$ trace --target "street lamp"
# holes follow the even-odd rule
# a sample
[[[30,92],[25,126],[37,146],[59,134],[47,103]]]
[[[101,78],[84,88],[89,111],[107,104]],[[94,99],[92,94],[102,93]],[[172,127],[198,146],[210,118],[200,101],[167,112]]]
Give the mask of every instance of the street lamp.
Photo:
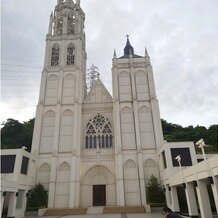
[[[179,164],[180,172],[182,170],[181,165],[181,156],[179,154],[175,159],[175,161],[176,159]]]
[[[197,142],[196,143],[196,147],[197,145],[200,149],[201,148],[204,160],[206,160],[206,156],[205,153],[204,148],[206,145],[203,139],[201,139]]]

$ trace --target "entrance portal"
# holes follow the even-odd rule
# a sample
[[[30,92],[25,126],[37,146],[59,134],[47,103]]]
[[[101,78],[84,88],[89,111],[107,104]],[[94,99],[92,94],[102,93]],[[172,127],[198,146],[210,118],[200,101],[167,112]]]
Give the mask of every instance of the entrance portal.
[[[105,206],[106,204],[106,185],[93,185],[93,206]]]

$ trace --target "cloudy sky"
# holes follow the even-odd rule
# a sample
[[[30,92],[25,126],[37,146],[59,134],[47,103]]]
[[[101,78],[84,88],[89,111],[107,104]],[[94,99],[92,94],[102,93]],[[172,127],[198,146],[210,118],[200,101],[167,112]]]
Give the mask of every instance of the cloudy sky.
[[[116,49],[118,57],[122,55],[126,40],[125,36],[129,33],[131,42],[137,55],[144,55],[144,47],[146,46],[150,56],[154,72],[156,88],[160,106],[161,117],[168,121],[186,126],[191,125],[203,125],[208,126],[218,122],[218,0],[212,0],[133,0],[103,0],[81,0],[81,5],[86,15],[85,29],[87,39],[88,69],[93,62],[99,69],[102,80],[111,93],[111,69],[113,50]],[[17,119],[21,121],[27,121],[34,116],[39,93],[40,77],[43,65],[45,45],[45,36],[47,32],[49,16],[55,5],[57,0],[2,0],[2,34],[1,43],[2,47],[1,54],[2,58],[1,67],[2,71],[1,78],[2,92],[1,107],[1,122],[9,118]]]

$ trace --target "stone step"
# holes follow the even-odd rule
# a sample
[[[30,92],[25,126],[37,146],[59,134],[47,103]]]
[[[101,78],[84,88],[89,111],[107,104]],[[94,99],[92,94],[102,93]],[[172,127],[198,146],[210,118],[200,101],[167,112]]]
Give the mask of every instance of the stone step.
[[[104,207],[89,207],[86,214],[103,214],[103,211]]]
[[[44,215],[45,216],[60,216],[75,215],[81,215],[86,214],[87,210],[87,208],[63,208],[59,209],[47,209]]]
[[[134,213],[145,213],[145,209],[144,206],[116,206],[112,207],[104,207],[104,209],[103,213],[106,214],[119,214]]]

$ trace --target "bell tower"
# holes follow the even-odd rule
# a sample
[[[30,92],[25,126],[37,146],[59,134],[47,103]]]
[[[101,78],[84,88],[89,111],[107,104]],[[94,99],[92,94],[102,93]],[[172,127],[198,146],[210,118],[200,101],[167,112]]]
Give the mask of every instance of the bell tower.
[[[36,181],[45,181],[44,185],[49,190],[48,207],[52,208],[59,207],[79,207],[80,192],[79,177],[81,137],[81,119],[82,106],[86,93],[86,56],[84,27],[85,15],[80,6],[80,0],[58,0],[54,11],[50,16],[48,31],[46,38],[46,45],[45,52],[44,67],[42,72],[39,99],[37,107],[32,146],[32,153],[37,156],[37,161],[36,165],[37,169]],[[45,180],[45,170],[47,175]]]
[[[137,205],[143,204],[146,200],[145,185],[143,167],[143,163],[146,158],[151,157],[157,160],[157,148],[163,144],[163,136],[162,132],[158,102],[155,90],[152,67],[146,48],[144,56],[135,55],[134,49],[130,42],[128,34],[127,36],[127,41],[124,49],[124,53],[121,57],[117,57],[115,51],[114,53],[112,70],[113,88],[113,95],[114,101],[113,105],[114,127],[116,129],[114,137],[115,139],[115,156],[117,187],[117,197],[118,205],[125,205],[126,203],[130,205],[139,204]],[[127,174],[124,173],[131,167],[136,169],[136,176],[138,174],[138,179],[134,181],[137,176],[131,177],[133,173]],[[130,177],[134,183],[135,190],[133,194],[129,185],[128,186]],[[127,161],[130,157],[136,161],[134,165]]]

